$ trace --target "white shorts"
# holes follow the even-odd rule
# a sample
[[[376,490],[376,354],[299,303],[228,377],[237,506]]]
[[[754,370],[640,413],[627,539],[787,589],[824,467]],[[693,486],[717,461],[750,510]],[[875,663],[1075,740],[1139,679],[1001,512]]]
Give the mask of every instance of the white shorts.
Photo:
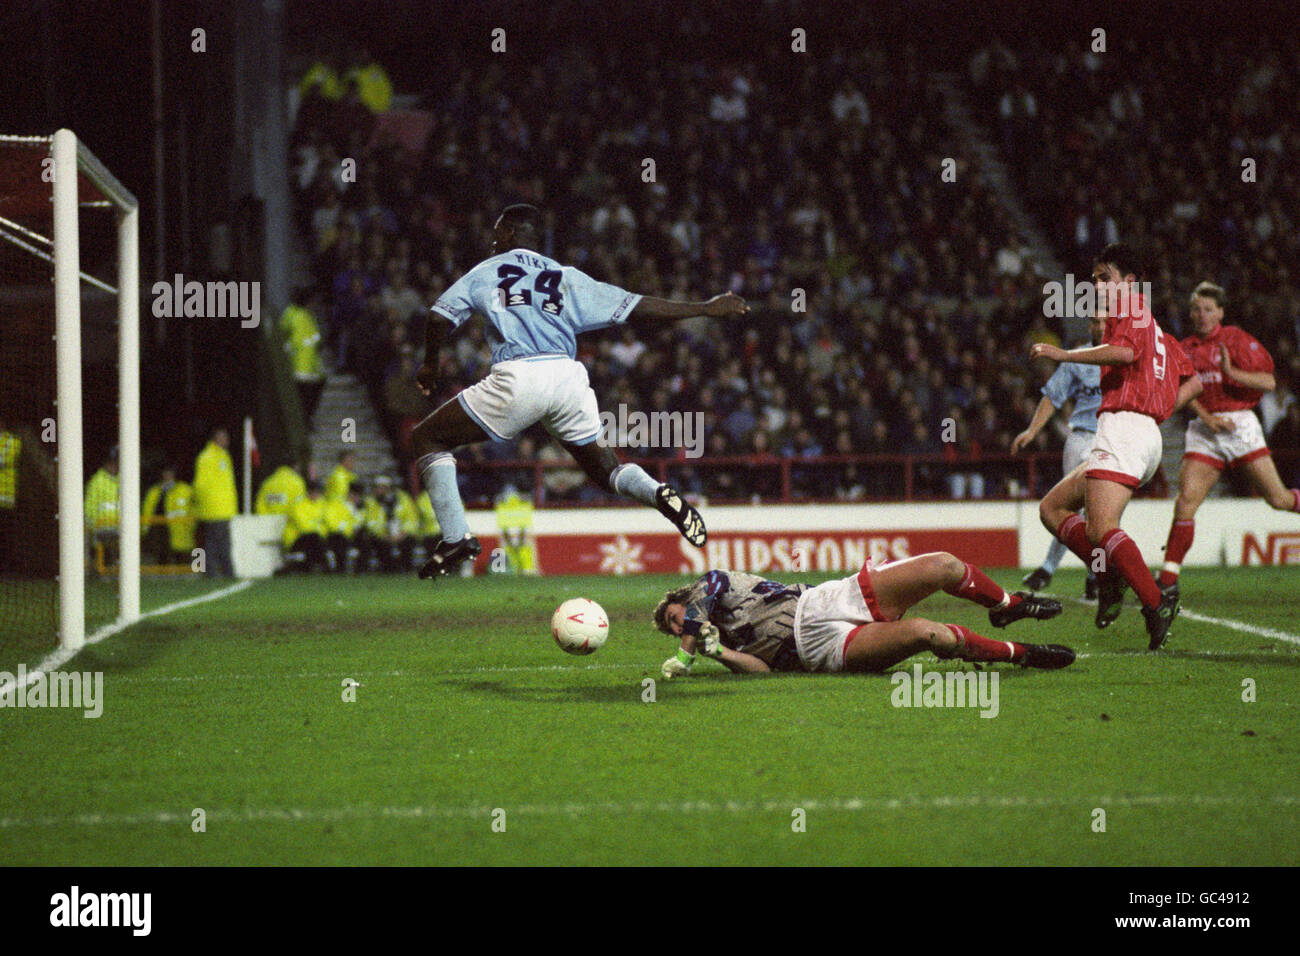
[[[1081,430],[1071,430],[1065,441],[1062,458],[1063,474],[1068,475],[1087,460],[1095,441],[1095,433]]]
[[[1160,465],[1163,451],[1162,437],[1155,419],[1147,415],[1130,411],[1107,411],[1100,414],[1094,445],[1087,460],[1086,476],[1114,481],[1131,488],[1141,487],[1149,481]]]
[[[539,420],[553,436],[563,442],[580,445],[589,444],[599,436],[601,429],[596,396],[589,383],[587,370],[582,364],[563,355],[544,355],[495,363],[486,378],[459,393],[458,400],[469,416],[495,441],[509,441]]]
[[[850,636],[860,625],[887,620],[880,611],[871,582],[869,566],[864,566],[858,574],[824,583],[806,591],[798,598],[794,620],[794,637],[800,661],[806,670],[814,672],[838,672],[844,670],[845,653]]]
[[[1190,458],[1207,463],[1220,470],[1245,463],[1269,454],[1261,424],[1254,412],[1249,410],[1213,413],[1232,421],[1234,427],[1230,432],[1214,433],[1198,417],[1187,428],[1184,458]]]

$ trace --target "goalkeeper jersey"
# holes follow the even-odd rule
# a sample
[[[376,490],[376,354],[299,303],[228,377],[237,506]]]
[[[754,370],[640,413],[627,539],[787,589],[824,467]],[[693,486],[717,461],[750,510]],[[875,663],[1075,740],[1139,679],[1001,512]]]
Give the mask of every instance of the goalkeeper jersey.
[[[728,648],[760,658],[775,671],[802,670],[794,640],[794,617],[798,598],[807,588],[803,585],[788,586],[745,572],[712,570],[694,584],[685,602],[684,631],[697,635],[701,625],[707,621],[713,623],[719,630],[722,643]]]

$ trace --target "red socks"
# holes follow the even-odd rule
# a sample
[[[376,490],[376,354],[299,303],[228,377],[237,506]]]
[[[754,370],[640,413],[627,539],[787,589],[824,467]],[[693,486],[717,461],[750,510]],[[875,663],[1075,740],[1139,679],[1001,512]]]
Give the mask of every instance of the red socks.
[[[1002,605],[1007,599],[1013,605],[1021,599],[1009,594],[986,575],[981,569],[967,562],[965,575],[961,583],[953,587],[944,589],[946,593],[967,600],[972,601],[986,608],[994,608]]]
[[[1165,560],[1158,581],[1160,587],[1165,587],[1177,583],[1183,561],[1194,540],[1195,524],[1193,520],[1173,521],[1165,548]],[[1300,489],[1289,489],[1294,499],[1291,510],[1300,513]]]
[[[1193,541],[1195,525],[1193,520],[1173,521],[1168,537],[1165,550],[1165,561],[1159,577],[1159,585],[1164,588],[1177,582],[1183,560]]]
[[[1056,536],[1063,543],[1077,556],[1082,560],[1091,573],[1094,561],[1093,546],[1086,535],[1086,523],[1084,518],[1077,514],[1071,514],[1059,526]]]
[[[982,636],[959,624],[945,624],[958,637],[959,645],[955,652],[955,656],[963,660],[981,662],[1019,662],[1025,654],[1025,648],[1017,643],[990,639]]]
[[[1105,573],[1120,574],[1132,588],[1145,607],[1154,608],[1160,604],[1162,598],[1160,587],[1150,573],[1136,544],[1122,529],[1116,528],[1106,532],[1098,546],[1105,552]],[[1087,537],[1085,520],[1079,514],[1072,514],[1061,523],[1056,536],[1092,570],[1094,563],[1094,547]],[[1188,532],[1188,547],[1192,535]]]
[[[1150,573],[1136,544],[1122,529],[1114,528],[1104,534],[1099,545],[1105,550],[1108,573],[1119,573],[1131,586],[1146,608],[1157,608],[1163,599],[1160,588]]]

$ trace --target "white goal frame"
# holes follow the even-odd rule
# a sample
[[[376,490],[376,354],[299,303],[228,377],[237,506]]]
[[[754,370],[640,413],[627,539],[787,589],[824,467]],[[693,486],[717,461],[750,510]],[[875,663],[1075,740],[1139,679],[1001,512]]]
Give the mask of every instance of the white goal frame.
[[[57,462],[59,550],[59,644],[73,652],[85,646],[85,584],[86,562],[84,515],[80,266],[78,174],[93,183],[117,213],[118,403],[119,489],[119,627],[133,622],[140,617],[140,563],[139,316],[138,201],[68,129],[59,129],[51,139],[54,164],[53,201],[53,245],[58,458]]]

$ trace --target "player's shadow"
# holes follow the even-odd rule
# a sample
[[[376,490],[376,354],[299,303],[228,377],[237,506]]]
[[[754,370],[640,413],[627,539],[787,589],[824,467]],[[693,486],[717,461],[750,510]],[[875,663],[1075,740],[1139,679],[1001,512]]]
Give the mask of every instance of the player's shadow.
[[[146,621],[132,627],[130,641],[115,641],[111,639],[104,645],[89,644],[61,669],[74,669],[79,671],[102,672],[109,681],[115,673],[125,675],[150,667],[168,647],[193,634],[195,627]]]
[[[442,679],[437,682],[461,690],[477,693],[490,694],[513,700],[552,703],[580,701],[611,704],[642,703],[643,687],[639,678],[625,685],[545,685],[515,684],[508,681],[476,679],[468,680]],[[695,684],[679,697],[727,696],[735,692],[720,683],[710,688]],[[656,696],[663,697],[665,681],[657,681]]]

